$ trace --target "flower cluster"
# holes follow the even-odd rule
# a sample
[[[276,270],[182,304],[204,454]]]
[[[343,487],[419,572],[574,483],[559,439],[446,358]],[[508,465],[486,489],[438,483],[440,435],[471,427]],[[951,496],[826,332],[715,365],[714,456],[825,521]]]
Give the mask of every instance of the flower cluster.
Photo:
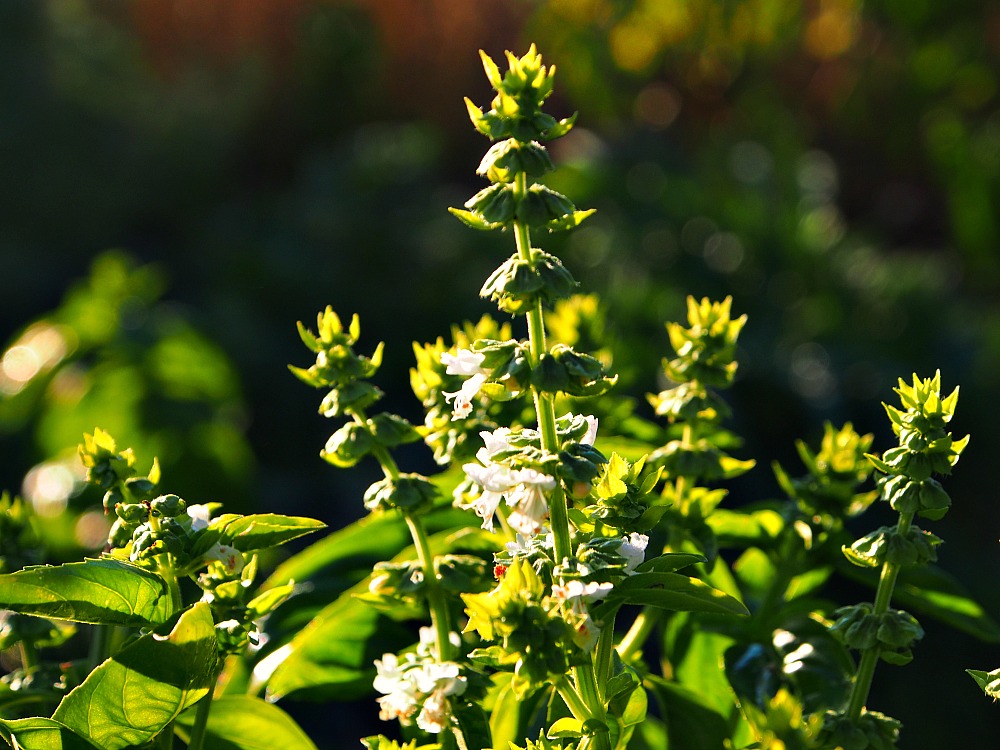
[[[476,454],[479,463],[465,463],[463,470],[473,486],[472,493],[467,483],[456,488],[456,503],[459,507],[472,508],[483,520],[482,528],[492,531],[494,519],[502,501],[512,510],[505,520],[512,529],[529,537],[544,533],[548,517],[546,495],[556,487],[556,477],[542,468],[554,466],[556,459],[541,449],[539,432],[532,429],[513,430],[504,426],[491,432],[480,432],[484,445]],[[592,446],[596,438],[597,420],[592,416],[585,416],[586,432],[579,440],[578,445]],[[580,419],[568,413],[561,419],[566,424]]]
[[[467,687],[467,679],[462,673],[460,665],[454,662],[437,660],[433,652],[434,635],[430,628],[421,628],[420,639],[416,652],[406,653],[402,659],[391,653],[384,654],[381,660],[375,660],[377,674],[373,683],[374,689],[384,695],[378,699],[381,720],[398,719],[404,726],[414,722],[424,731],[435,734],[441,733],[445,729],[452,714],[451,698],[463,695]]]

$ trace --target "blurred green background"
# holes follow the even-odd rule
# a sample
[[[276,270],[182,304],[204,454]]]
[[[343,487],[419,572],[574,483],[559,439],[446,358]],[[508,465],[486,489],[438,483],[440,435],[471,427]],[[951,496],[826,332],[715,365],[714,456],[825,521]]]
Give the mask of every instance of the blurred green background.
[[[633,395],[642,414],[668,346],[663,321],[682,318],[684,295],[734,296],[734,313],[748,313],[732,423],[759,466],[731,495],[735,504],[778,492],[766,466],[776,458],[795,471],[794,439],[818,439],[824,418],[874,432],[879,451],[892,439],[879,400],[891,400],[896,377],[942,371],[945,388],[963,387],[954,431],[974,438],[948,488],[956,507],[933,531],[946,540],[940,558],[993,614],[1000,614],[1000,521],[992,462],[1000,450],[994,394],[1000,363],[1000,5],[969,0],[547,0],[354,0],[8,0],[0,5],[0,407],[0,486],[28,496],[50,524],[55,560],[100,544],[102,525],[71,461],[81,434],[100,425],[145,457],[160,455],[166,486],[194,502],[223,501],[229,509],[312,515],[336,528],[361,515],[360,495],[378,469],[336,472],[317,458],[331,427],[315,413],[319,397],[292,378],[284,364],[309,364],[293,327],[330,303],[341,315],[361,314],[364,343],[388,342],[380,386],[390,393],[388,407],[420,422],[419,404],[407,392],[412,340],[433,340],[455,322],[491,311],[475,292],[511,249],[508,238],[474,233],[446,214],[485,184],[473,174],[487,144],[468,124],[462,96],[486,105],[491,97],[476,51],[522,53],[532,41],[559,71],[550,111],[561,117],[579,110],[578,128],[551,148],[559,170],[549,183],[597,214],[576,232],[544,241],[608,311],[609,341],[622,367],[622,392]],[[875,707],[904,721],[903,748],[983,746],[1000,737],[1000,713],[961,670],[1000,665],[1000,650],[924,620],[928,632],[910,668],[879,670]],[[324,716],[332,737],[355,731],[356,716]],[[404,461],[430,471],[428,455],[416,450]]]

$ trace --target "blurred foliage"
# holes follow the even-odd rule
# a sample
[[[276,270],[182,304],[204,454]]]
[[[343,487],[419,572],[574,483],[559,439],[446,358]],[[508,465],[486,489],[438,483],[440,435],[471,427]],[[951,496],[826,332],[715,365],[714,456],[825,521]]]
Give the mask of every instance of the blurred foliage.
[[[85,470],[76,451],[82,434],[93,431],[95,424],[108,424],[151,453],[159,454],[167,471],[181,484],[200,489],[216,500],[225,497],[245,505],[255,459],[243,436],[244,412],[238,375],[219,348],[161,299],[163,272],[151,265],[140,266],[122,253],[108,252],[96,257],[89,278],[72,286],[59,307],[23,328],[4,349],[0,369],[0,438],[25,465],[40,459],[18,484],[37,515],[44,519],[45,538],[55,558],[61,558],[104,547],[109,522],[93,506],[101,498],[84,493]],[[73,500],[71,512],[63,513]]]
[[[523,50],[534,40],[557,65],[564,89],[552,107],[559,117],[582,111],[576,129],[552,149],[560,169],[552,187],[599,211],[553,250],[608,313],[607,356],[622,365],[620,386],[642,408],[668,344],[662,321],[680,318],[685,296],[726,298],[750,319],[740,339],[740,374],[729,396],[736,428],[762,462],[793,460],[795,441],[826,419],[878,433],[883,420],[878,405],[899,372],[942,370],[947,382],[961,382],[965,404],[989,404],[1000,356],[1000,7],[970,0],[520,0],[262,0],[14,1],[0,4],[0,195],[0,338],[5,342],[0,421],[0,479],[13,490],[30,467],[49,464],[98,422],[147,455],[159,454],[172,485],[190,494],[316,516],[333,524],[361,514],[360,491],[371,479],[327,472],[306,446],[322,443],[312,402],[283,368],[299,351],[293,323],[328,305],[362,314],[372,339],[388,341],[380,382],[392,409],[419,422],[418,403],[405,393],[411,340],[429,341],[487,310],[455,282],[475,289],[507,251],[503,239],[468,233],[444,211],[483,185],[466,178],[485,144],[467,123],[462,97],[485,98],[475,51]],[[951,489],[957,506],[944,532],[956,570],[995,559],[1000,512],[982,496],[1000,441],[986,407],[964,413],[958,429],[978,437]],[[929,680],[956,686],[930,711],[915,684],[894,685],[908,733],[938,747],[932,715],[968,713],[962,675],[929,663]],[[63,293],[107,247],[125,247],[139,262],[105,257],[93,269],[117,282]],[[1000,732],[990,713],[967,722],[970,744]],[[13,371],[35,356],[36,372],[19,388],[8,380]],[[977,665],[979,645],[955,641],[952,656]],[[977,597],[1000,608],[1000,595],[983,584]],[[771,482],[758,470],[740,481]]]

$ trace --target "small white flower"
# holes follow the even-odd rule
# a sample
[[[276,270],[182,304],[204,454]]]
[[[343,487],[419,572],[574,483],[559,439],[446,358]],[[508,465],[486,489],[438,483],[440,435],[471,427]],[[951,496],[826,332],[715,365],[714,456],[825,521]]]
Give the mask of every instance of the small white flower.
[[[476,456],[484,465],[488,465],[492,460],[496,456],[500,453],[510,450],[511,446],[509,441],[511,430],[506,427],[500,427],[492,432],[486,431],[482,431],[479,433],[484,442],[484,447],[477,452]]]
[[[516,509],[509,516],[508,521],[512,528],[530,536],[540,534],[548,517],[547,492],[555,488],[556,480],[551,476],[527,467],[515,473],[520,484],[506,495],[507,504]]]
[[[211,518],[210,511],[207,505],[201,504],[196,504],[187,506],[187,513],[191,519],[191,530],[196,532],[208,527]]]
[[[506,542],[505,545],[507,552],[513,559],[522,556],[527,556],[531,550],[529,546],[529,537],[517,532],[514,542]]]
[[[487,374],[474,374],[464,382],[459,391],[455,392],[444,392],[446,403],[453,403],[452,421],[468,418],[472,410],[472,400],[477,395],[487,379]]]
[[[572,608],[583,608],[587,602],[604,599],[614,586],[609,582],[598,583],[593,581],[586,584],[576,578],[569,581],[553,584],[552,593],[555,598],[563,600]]]
[[[645,553],[649,540],[648,536],[633,532],[628,536],[622,538],[622,543],[617,553],[626,559],[626,572],[630,574],[634,573],[636,568],[644,561]]]
[[[574,579],[567,582],[553,583],[552,592],[553,597],[563,602],[574,631],[574,641],[580,648],[589,651],[596,645],[600,630],[588,612],[587,602],[604,599],[614,586],[608,582],[601,583],[593,582],[585,583]]]
[[[593,446],[596,439],[598,427],[598,418],[591,415],[585,417],[588,424],[588,430],[585,436],[580,442],[584,445],[588,445]]]
[[[421,711],[416,720],[417,725],[423,730],[429,733],[438,734],[444,731],[450,711],[449,702],[442,691],[435,691],[424,701]]]
[[[441,362],[446,365],[446,373],[453,375],[461,375],[466,376],[485,373],[480,367],[485,359],[485,355],[468,349],[460,349],[454,355],[447,351],[441,355]]]

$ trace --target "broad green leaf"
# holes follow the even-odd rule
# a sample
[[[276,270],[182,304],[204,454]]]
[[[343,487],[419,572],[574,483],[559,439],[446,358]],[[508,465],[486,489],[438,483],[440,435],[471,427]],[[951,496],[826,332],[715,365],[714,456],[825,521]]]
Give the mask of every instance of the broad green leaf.
[[[693,564],[706,562],[706,558],[701,555],[688,553],[666,553],[661,556],[649,559],[637,566],[636,572],[672,572],[687,567]]]
[[[700,696],[680,685],[653,676],[646,678],[651,683],[654,694],[659,701],[667,735],[667,746],[671,750],[706,750],[710,748],[723,748],[730,737],[730,732],[726,719],[706,704]]]
[[[0,719],[0,734],[12,747],[27,750],[95,750],[95,746],[91,744],[60,722],[46,718],[24,718],[26,719],[8,720]]]
[[[594,610],[594,617],[599,620],[607,618],[610,613],[624,604],[646,605],[675,611],[697,611],[746,615],[748,611],[739,600],[697,579],[675,573],[650,573],[636,573],[622,580]]]
[[[218,543],[231,546],[243,552],[270,548],[325,528],[325,524],[314,519],[273,514],[256,514],[245,516],[233,514],[226,514],[212,521],[208,531],[219,530]]]
[[[574,738],[583,736],[583,721],[573,717],[565,717],[556,720],[548,730],[546,736],[551,739],[562,738]]]
[[[365,572],[351,581],[352,585],[369,573],[375,562],[391,558],[410,543],[410,535],[403,518],[395,513],[376,516],[368,516],[324,537],[282,563],[269,578],[262,588],[285,584],[290,578],[298,582],[311,581],[319,575],[337,575],[355,570]]]
[[[260,661],[254,671],[256,684],[266,683],[266,698],[272,701],[302,691],[312,698],[352,699],[370,693],[374,671],[373,662],[387,651],[394,651],[412,642],[412,636],[401,626],[381,615],[374,609],[347,592],[322,611],[288,643]]]
[[[215,680],[217,655],[213,618],[208,603],[198,603],[182,614],[167,635],[153,633],[143,636],[100,665],[77,687],[64,697],[51,718],[88,738],[104,750],[118,750],[147,742],[157,735],[184,710],[206,695]]]
[[[0,576],[0,609],[7,609],[27,614],[85,623],[133,626],[156,626],[166,621],[171,613],[171,604],[166,582],[157,574],[126,562],[109,558],[102,558],[51,566],[35,566]]]
[[[493,744],[490,737],[490,730],[487,716],[480,706],[472,703],[456,702],[453,707],[452,723],[450,729],[457,746],[466,750],[488,750]]]
[[[211,706],[206,730],[205,747],[216,750],[316,750],[316,746],[292,717],[279,707],[255,697],[236,695],[214,699]],[[195,720],[196,709],[192,708],[180,715],[177,720],[182,737],[186,739]]]

